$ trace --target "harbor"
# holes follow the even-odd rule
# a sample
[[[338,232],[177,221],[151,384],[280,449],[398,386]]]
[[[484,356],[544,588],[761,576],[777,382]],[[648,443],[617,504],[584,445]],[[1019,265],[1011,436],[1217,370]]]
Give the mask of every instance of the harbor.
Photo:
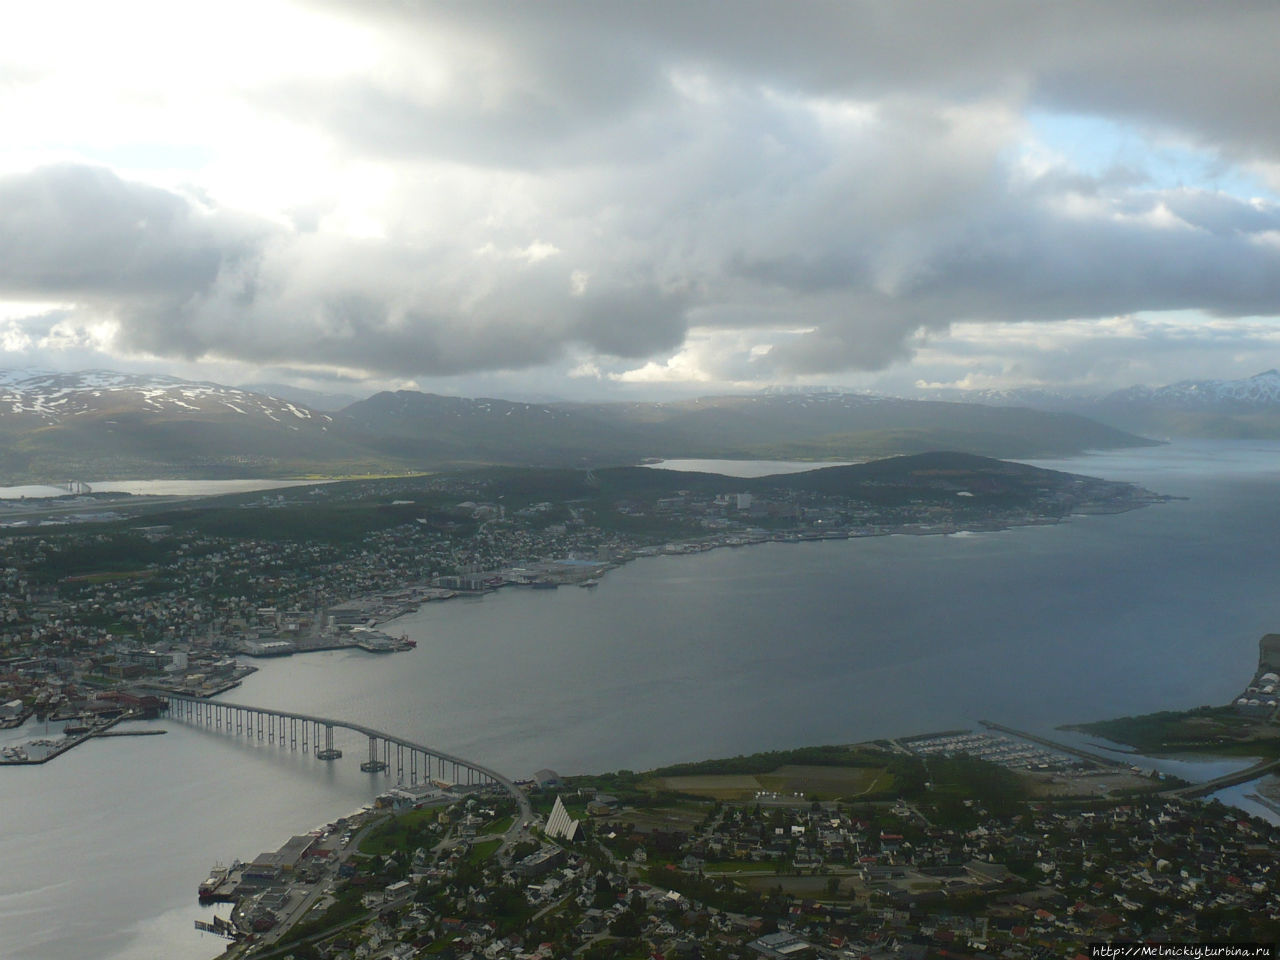
[[[0,750],[0,765],[39,765],[47,763],[86,741],[100,737],[152,736],[167,733],[162,729],[130,730],[113,729],[124,721],[153,719],[140,714],[126,714],[101,723],[68,725],[61,740],[43,737],[17,744],[9,744]]]

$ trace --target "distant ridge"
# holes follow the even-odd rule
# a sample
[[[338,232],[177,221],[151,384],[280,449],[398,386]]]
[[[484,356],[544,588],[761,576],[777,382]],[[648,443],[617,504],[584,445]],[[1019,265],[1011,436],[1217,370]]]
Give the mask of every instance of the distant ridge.
[[[327,392],[305,389],[284,384],[268,383],[241,384],[239,389],[282,399],[306,406],[311,409],[331,413],[342,409],[368,396],[368,392],[357,395],[353,394]]]
[[[469,399],[402,391],[379,394],[345,409],[341,414],[370,442],[388,454],[421,458],[557,465],[623,463],[650,457],[750,459],[863,459],[940,449],[955,449],[996,457],[1033,457],[1139,445],[1150,441],[1075,415],[841,393],[756,394],[661,402],[531,404],[489,398]]]
[[[931,395],[977,404],[1007,406],[1016,405],[1044,411],[1073,412],[1124,430],[1159,437],[1186,437],[1236,439],[1280,439],[1280,371],[1272,369],[1242,379],[1190,379],[1163,386],[1136,386],[1099,395],[1074,395],[1033,388],[971,391],[953,390],[935,391]]]
[[[1044,457],[1147,443],[1142,438],[1073,414],[824,391],[706,397],[668,402],[532,403],[499,399],[449,397],[411,391],[384,392],[329,412],[281,395],[159,375],[137,375],[98,370],[67,373],[3,369],[0,378],[0,483],[148,477],[333,476],[483,464],[531,466],[603,466],[636,463],[645,458],[810,459],[863,460],[946,448],[1000,458]]]

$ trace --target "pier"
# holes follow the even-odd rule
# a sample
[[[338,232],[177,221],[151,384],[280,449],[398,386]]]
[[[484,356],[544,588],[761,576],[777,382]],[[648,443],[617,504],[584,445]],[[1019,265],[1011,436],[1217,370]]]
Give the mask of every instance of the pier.
[[[170,693],[162,696],[169,718],[220,733],[274,744],[296,751],[315,754],[316,759],[333,762],[344,756],[334,743],[334,730],[340,728],[367,738],[368,753],[359,765],[362,771],[391,775],[393,770],[399,782],[411,784],[436,780],[478,788],[501,788],[518,802],[523,822],[532,818],[532,810],[526,796],[511,780],[494,770],[458,756],[362,725],[342,720],[248,705],[210,700]]]

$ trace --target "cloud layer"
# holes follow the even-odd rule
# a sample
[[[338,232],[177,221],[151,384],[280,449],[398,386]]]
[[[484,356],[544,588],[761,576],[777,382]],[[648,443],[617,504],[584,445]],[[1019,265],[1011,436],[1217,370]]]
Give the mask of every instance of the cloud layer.
[[[314,63],[297,49],[280,63],[259,43],[221,86],[165,60],[175,89],[206,106],[206,133],[139,67],[90,98],[119,110],[117,139],[102,131],[49,164],[49,131],[31,122],[0,170],[0,300],[58,303],[60,329],[94,327],[110,350],[131,355],[314,367],[340,374],[411,378],[548,368],[628,382],[776,380],[890,368],[958,323],[1105,322],[1118,315],[1190,310],[1210,319],[1280,315],[1280,208],[1270,199],[1221,192],[1201,183],[1159,184],[1140,168],[1090,171],[1039,143],[1027,117],[1083,114],[1111,119],[1132,135],[1261,178],[1280,167],[1280,134],[1269,92],[1280,78],[1271,47],[1280,19],[1273,4],[1111,3],[808,3],[464,4],[337,3],[316,7],[269,4],[272,29],[316,38]],[[42,64],[37,53],[0,64],[0,104],[63,103],[68,85]],[[15,319],[3,344],[31,343],[45,321]],[[176,130],[172,144],[139,139],[156,128]],[[338,32],[352,40],[322,60]]]

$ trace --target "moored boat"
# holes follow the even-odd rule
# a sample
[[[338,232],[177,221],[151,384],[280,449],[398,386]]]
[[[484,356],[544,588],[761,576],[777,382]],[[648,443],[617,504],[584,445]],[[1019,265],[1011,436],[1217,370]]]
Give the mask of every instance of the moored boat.
[[[226,884],[229,874],[229,869],[216,864],[206,879],[199,884],[198,891],[198,896],[201,901],[212,901],[218,898],[221,888]]]

